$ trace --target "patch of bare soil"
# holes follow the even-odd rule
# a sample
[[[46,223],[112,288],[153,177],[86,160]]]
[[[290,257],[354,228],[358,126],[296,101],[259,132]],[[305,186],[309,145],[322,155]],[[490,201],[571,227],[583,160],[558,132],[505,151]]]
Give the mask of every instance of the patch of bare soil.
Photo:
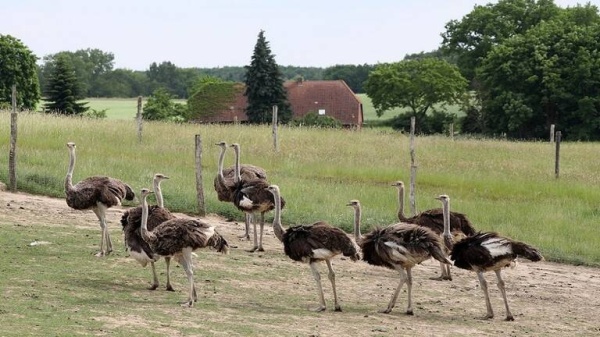
[[[600,277],[597,269],[546,262],[533,263],[523,260],[514,268],[503,271],[510,306],[515,318],[515,322],[506,322],[503,301],[497,288],[495,275],[489,272],[486,276],[495,317],[490,320],[479,319],[486,313],[484,299],[476,274],[453,268],[453,281],[433,281],[428,278],[439,275],[439,264],[435,261],[428,261],[413,269],[413,286],[414,316],[406,316],[406,286],[401,292],[392,314],[381,314],[376,311],[385,308],[398,282],[398,275],[392,271],[373,267],[361,262],[336,259],[333,263],[337,273],[338,292],[344,313],[333,312],[331,288],[324,264],[320,267],[328,311],[319,314],[287,317],[288,326],[270,326],[269,314],[260,308],[281,307],[284,316],[286,306],[297,305],[309,308],[318,305],[314,282],[308,266],[291,262],[283,253],[281,245],[267,225],[264,245],[267,252],[255,256],[242,250],[252,243],[237,240],[244,227],[240,224],[227,221],[213,214],[205,218],[218,226],[220,232],[238,246],[227,258],[248,258],[256,263],[248,265],[248,270],[239,272],[240,278],[222,281],[234,284],[247,293],[245,297],[222,295],[223,307],[217,313],[203,312],[203,319],[225,320],[238,318],[235,308],[253,306],[257,307],[255,319],[244,318],[250,327],[260,325],[262,331],[273,331],[273,335],[306,336],[388,336],[398,335],[419,336],[499,336],[552,336],[600,336]],[[33,223],[51,226],[83,226],[98,227],[94,213],[75,211],[67,207],[64,200],[26,194],[0,191],[0,221],[4,223]],[[244,272],[251,274],[254,268],[276,269],[283,264],[290,264],[299,271],[295,280],[285,280],[275,277],[267,284],[254,282]],[[271,303],[252,303],[254,291],[267,291],[274,296]],[[125,208],[111,208],[108,215],[112,232]],[[304,303],[286,303],[285,295],[289,293],[304,293]],[[176,335],[175,330],[168,333]]]

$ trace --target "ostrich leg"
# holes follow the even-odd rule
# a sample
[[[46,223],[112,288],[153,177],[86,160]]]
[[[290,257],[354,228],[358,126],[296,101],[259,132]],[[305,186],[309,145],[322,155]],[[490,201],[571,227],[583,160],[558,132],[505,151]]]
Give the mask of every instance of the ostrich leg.
[[[334,297],[335,309],[333,310],[340,312],[342,311],[341,307],[339,304],[338,299],[335,282],[335,273],[332,267],[331,261],[330,260],[326,260],[327,266],[329,270],[329,272],[328,277],[332,285],[333,293]]]
[[[484,319],[490,319],[494,317],[493,311],[490,300],[487,285],[487,283],[484,277],[483,272],[477,272],[477,274],[482,290],[484,293],[486,303],[487,313]]]
[[[312,310],[316,312],[321,312],[326,310],[326,306],[324,298],[324,295],[321,282],[321,278],[319,273],[315,262],[311,262],[313,263],[310,263],[310,267],[316,282],[318,294],[320,302],[320,306],[314,309]]]
[[[499,269],[495,271],[498,280],[498,284],[497,285],[502,295],[504,301],[506,312],[506,321],[514,321],[514,317],[510,311],[507,299],[505,288],[505,284],[501,276],[501,270]]]

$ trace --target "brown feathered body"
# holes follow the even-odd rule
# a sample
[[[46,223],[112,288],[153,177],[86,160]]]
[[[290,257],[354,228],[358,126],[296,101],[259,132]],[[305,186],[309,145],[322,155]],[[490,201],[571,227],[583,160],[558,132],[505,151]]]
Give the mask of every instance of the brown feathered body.
[[[269,185],[266,190],[274,196],[275,212],[273,223],[273,228],[275,236],[283,243],[285,254],[293,260],[303,262],[309,264],[314,278],[317,285],[317,290],[320,302],[320,306],[314,311],[322,311],[327,310],[322,287],[320,274],[317,268],[319,262],[325,261],[329,271],[328,277],[332,285],[334,300],[334,311],[341,311],[341,307],[338,300],[335,282],[335,273],[333,269],[331,260],[336,256],[340,254],[349,257],[353,262],[360,258],[356,245],[352,241],[341,229],[334,227],[323,221],[317,222],[310,225],[303,225],[293,226],[284,231],[281,221],[281,199],[279,186],[275,185]]]
[[[331,258],[334,256],[341,254],[356,262],[360,257],[356,247],[352,241],[343,230],[332,226],[326,222],[321,221],[310,225],[299,225],[288,228],[283,235],[284,253],[293,260],[308,263],[320,261]]]
[[[69,175],[67,178],[65,190],[67,206],[77,210],[87,210],[97,207],[99,202],[107,208],[120,205],[123,200],[133,200],[135,195],[130,186],[119,180],[114,178],[103,176],[95,176],[86,178],[73,186],[69,186]]]
[[[483,272],[497,270],[509,266],[514,263],[518,256],[535,262],[543,259],[541,253],[535,248],[525,243],[513,240],[502,236],[494,232],[483,232],[466,238],[454,244],[450,256],[456,267],[477,272]]]
[[[235,198],[236,183],[235,180],[235,167],[232,166],[223,170],[223,178],[218,173],[214,180],[214,187],[219,201],[228,202],[234,202]],[[241,179],[242,181],[263,180],[267,179],[266,171],[260,167],[248,164],[243,164],[240,169]]]
[[[484,277],[484,273],[488,271],[494,271],[498,281],[497,285],[503,298],[506,312],[506,321],[513,321],[514,317],[510,311],[505,288],[505,283],[501,276],[502,269],[516,262],[517,257],[522,257],[534,261],[538,261],[543,260],[543,257],[537,249],[525,243],[509,239],[494,232],[483,232],[466,238],[456,243],[452,248],[450,256],[456,267],[476,272],[485,298],[487,312],[484,318],[489,319],[493,318],[494,314],[489,296],[487,282]]]
[[[425,227],[412,224],[399,223],[383,228],[376,228],[365,235],[359,242],[363,256],[363,260],[372,265],[384,267],[398,271],[400,275],[400,282],[394,292],[386,309],[382,310],[383,313],[390,313],[394,307],[400,290],[405,282],[407,286],[407,307],[406,314],[413,315],[412,298],[412,267],[432,257],[444,264],[452,264],[444,255],[440,236]]]
[[[124,213],[121,219],[121,223],[123,228],[124,238],[126,246],[129,251],[131,256],[143,266],[145,267],[149,262],[153,262],[159,260],[160,256],[156,255],[150,247],[144,240],[141,235],[141,225],[142,207],[139,206],[128,210]],[[149,213],[147,225],[150,231],[154,230],[159,225],[164,222],[176,218],[170,211],[165,208],[160,207],[156,205],[149,206]]]
[[[151,231],[142,231],[142,237],[148,244],[153,252],[161,256],[172,256],[177,257],[183,249],[190,248],[192,251],[200,248],[209,247],[216,249],[218,252],[227,253],[229,249],[227,241],[217,232],[213,226],[199,219],[175,218],[162,223],[157,226]]]
[[[429,228],[434,232],[440,236],[443,232],[444,227],[443,216],[443,208],[435,208],[423,212],[415,216],[408,218],[400,219],[402,222],[415,224]],[[450,212],[450,230],[456,242],[463,238],[477,233],[470,221],[465,214],[457,212]]]
[[[266,189],[270,186],[269,185],[268,181],[256,179],[257,180],[246,181],[242,181],[236,185],[234,201],[235,206],[242,211],[252,213],[257,212],[264,213],[273,210],[275,207],[274,195]],[[280,196],[281,208],[285,208],[285,199]]]
[[[410,268],[428,259],[433,258],[443,263],[451,263],[445,256],[443,251],[441,237],[427,228],[412,224],[399,223],[383,228],[379,227],[364,235],[359,244],[363,254],[363,260],[371,265],[380,266],[395,270],[399,267],[404,268]]]

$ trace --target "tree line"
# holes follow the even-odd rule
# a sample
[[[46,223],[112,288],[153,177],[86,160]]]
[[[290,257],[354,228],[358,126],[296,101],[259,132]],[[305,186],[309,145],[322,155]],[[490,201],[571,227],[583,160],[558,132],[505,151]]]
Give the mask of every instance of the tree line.
[[[216,111],[243,88],[249,102],[246,113],[252,123],[265,123],[271,121],[267,115],[272,104],[278,104],[282,123],[290,121],[289,108],[282,82],[300,77],[307,80],[343,79],[355,93],[367,93],[380,117],[393,108],[404,108],[406,112],[385,122],[396,129],[404,130],[409,128],[411,117],[416,117],[419,132],[426,134],[444,132],[447,125],[453,123],[459,132],[517,139],[546,139],[551,124],[563,132],[564,138],[575,140],[600,140],[600,15],[597,7],[589,4],[565,8],[558,7],[553,0],[501,0],[493,4],[479,5],[461,19],[448,21],[442,34],[443,42],[437,50],[406,55],[397,62],[368,65],[338,65],[326,68],[283,66],[277,65],[262,31],[259,35],[250,65],[242,67],[202,68],[180,68],[168,61],[150,64],[146,71],[114,69],[114,54],[96,49],[66,51],[44,57],[39,65],[35,63],[37,58],[15,37],[0,35],[0,60],[8,60],[0,63],[0,105],[10,103],[10,86],[17,83],[22,93],[17,102],[21,108],[34,108],[42,96],[51,102],[45,106],[51,111],[78,115],[88,108],[74,100],[86,97],[121,97],[150,96],[145,118],[187,120]],[[448,112],[447,105],[460,106],[463,118]],[[169,102],[174,98],[186,98],[188,104],[180,105]]]

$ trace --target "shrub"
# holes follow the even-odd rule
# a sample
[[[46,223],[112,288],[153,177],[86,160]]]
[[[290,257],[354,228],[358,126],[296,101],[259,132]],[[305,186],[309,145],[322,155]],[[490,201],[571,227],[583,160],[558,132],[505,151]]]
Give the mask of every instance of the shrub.
[[[300,118],[295,118],[290,125],[295,126],[309,126],[327,128],[342,128],[342,123],[338,120],[333,117],[329,116],[324,116],[320,115],[316,112],[308,112],[304,117]]]

